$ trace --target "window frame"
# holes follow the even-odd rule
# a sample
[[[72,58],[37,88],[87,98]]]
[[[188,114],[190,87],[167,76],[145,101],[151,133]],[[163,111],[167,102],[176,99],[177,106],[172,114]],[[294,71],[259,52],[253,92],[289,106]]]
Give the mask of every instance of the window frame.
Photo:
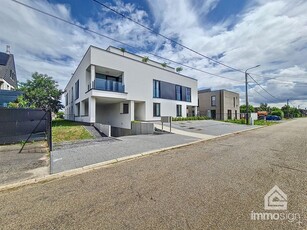
[[[129,114],[129,103],[123,103],[122,106],[122,114]]]
[[[176,117],[182,117],[182,105],[178,104],[176,106]]]
[[[161,103],[153,103],[153,117],[161,117]],[[157,111],[157,106],[159,108]],[[158,114],[157,112],[158,110]]]
[[[211,98],[211,106],[217,107],[216,106],[216,95],[212,95]],[[214,97],[214,101],[213,99]],[[214,102],[214,103],[213,104],[213,102]]]
[[[153,98],[161,98],[161,84],[159,80],[153,80]]]
[[[178,101],[182,101],[182,86],[178,85],[175,85],[175,99]],[[180,94],[180,99],[178,99],[177,94],[178,96],[177,92],[177,89],[179,89],[179,94],[180,92],[179,96]]]

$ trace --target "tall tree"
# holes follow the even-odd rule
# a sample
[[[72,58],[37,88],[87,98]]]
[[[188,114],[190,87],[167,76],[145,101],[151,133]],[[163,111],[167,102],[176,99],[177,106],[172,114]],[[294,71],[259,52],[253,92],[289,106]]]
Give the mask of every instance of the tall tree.
[[[246,113],[246,105],[241,105],[240,108],[240,113]],[[253,113],[255,110],[253,106],[251,105],[249,105],[249,110],[248,108],[249,113]]]
[[[20,83],[19,90],[23,92],[23,99],[29,107],[33,106],[36,108],[50,109],[54,112],[59,112],[57,111],[64,107],[61,103],[60,99],[63,92],[62,90],[58,89],[58,83],[51,77],[45,74],[40,74],[36,72],[32,75],[32,79],[27,81],[23,83]]]

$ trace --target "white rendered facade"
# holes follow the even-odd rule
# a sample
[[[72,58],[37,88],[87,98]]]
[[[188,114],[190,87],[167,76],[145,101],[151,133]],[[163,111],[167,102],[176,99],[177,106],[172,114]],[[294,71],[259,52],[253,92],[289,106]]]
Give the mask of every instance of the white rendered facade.
[[[65,118],[83,122],[107,124],[115,127],[129,129],[131,128],[131,121],[137,120],[144,121],[149,121],[160,120],[160,116],[170,116],[174,117],[179,116],[186,117],[188,112],[192,115],[197,113],[198,92],[197,91],[197,80],[179,74],[171,67],[162,67],[161,64],[150,60],[146,63],[142,62],[142,57],[122,51],[114,47],[110,47],[106,50],[90,46],[82,60],[65,88]],[[177,96],[162,91],[163,87],[173,92],[175,85],[176,85]],[[181,100],[160,98],[180,97],[179,93],[183,94]],[[154,82],[157,82],[158,87],[154,88]],[[159,94],[154,96],[154,90]]]

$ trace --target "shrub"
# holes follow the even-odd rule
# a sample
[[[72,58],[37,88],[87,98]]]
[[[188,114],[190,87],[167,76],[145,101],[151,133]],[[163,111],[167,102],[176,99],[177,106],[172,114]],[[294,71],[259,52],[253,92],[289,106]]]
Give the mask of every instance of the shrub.
[[[272,111],[271,114],[271,115],[275,115],[280,117],[283,118],[284,116],[284,114],[282,110],[274,110],[276,111]]]

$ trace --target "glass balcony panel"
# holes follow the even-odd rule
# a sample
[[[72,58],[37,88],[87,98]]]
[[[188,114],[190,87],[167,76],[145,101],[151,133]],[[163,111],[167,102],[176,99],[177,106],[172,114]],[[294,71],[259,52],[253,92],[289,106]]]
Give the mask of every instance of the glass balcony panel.
[[[96,78],[96,80],[94,82],[94,89],[99,90],[107,91],[118,92],[124,93],[124,86],[121,82],[117,82],[115,81],[102,79]]]

